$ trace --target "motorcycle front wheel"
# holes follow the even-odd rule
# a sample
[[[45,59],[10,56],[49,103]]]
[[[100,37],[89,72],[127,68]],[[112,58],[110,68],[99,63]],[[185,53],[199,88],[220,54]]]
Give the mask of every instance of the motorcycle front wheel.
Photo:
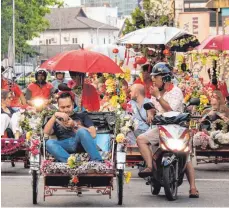
[[[163,168],[163,181],[165,194],[167,198],[169,201],[173,201],[177,199],[177,193],[178,185],[176,179],[176,168],[175,164],[170,164],[170,165]]]

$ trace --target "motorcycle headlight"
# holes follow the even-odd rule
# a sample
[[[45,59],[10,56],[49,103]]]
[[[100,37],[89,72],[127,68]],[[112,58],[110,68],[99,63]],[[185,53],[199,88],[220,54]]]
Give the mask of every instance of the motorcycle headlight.
[[[33,105],[36,107],[40,107],[44,104],[44,100],[39,98],[33,100]]]
[[[183,149],[184,148],[184,144],[182,140],[176,139],[168,139],[167,142],[168,149],[169,148],[172,150],[178,150],[179,151]]]

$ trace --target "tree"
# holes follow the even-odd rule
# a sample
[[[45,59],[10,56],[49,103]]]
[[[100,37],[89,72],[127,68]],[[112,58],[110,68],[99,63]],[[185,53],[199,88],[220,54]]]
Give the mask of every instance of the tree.
[[[16,56],[21,53],[32,55],[35,53],[26,41],[31,40],[35,37],[39,37],[39,34],[49,27],[49,22],[43,17],[48,13],[50,13],[50,6],[57,6],[59,7],[63,5],[62,0],[15,0],[15,50]],[[2,41],[1,50],[2,58],[7,54],[8,46],[8,42],[9,36],[12,36],[13,27],[12,24],[12,13],[13,15],[12,6],[12,0],[1,0],[1,24],[2,22],[1,29],[1,43]]]
[[[169,26],[173,24],[173,17],[172,12],[170,8],[169,9],[170,5],[167,0],[143,0],[143,10],[141,10],[137,7],[131,14],[131,20],[127,19],[126,18],[125,24],[126,26],[123,32],[124,35],[128,33],[136,30],[140,28],[143,28],[149,26],[161,26],[165,25]]]

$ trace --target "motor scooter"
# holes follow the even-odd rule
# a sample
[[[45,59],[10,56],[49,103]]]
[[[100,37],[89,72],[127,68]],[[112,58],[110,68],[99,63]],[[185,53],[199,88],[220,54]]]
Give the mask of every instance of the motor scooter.
[[[147,183],[151,185],[151,191],[153,195],[158,195],[162,187],[164,187],[165,194],[168,200],[172,201],[177,199],[177,195],[178,187],[183,183],[183,179],[187,161],[190,156],[191,146],[192,141],[191,136],[189,129],[189,123],[190,119],[195,117],[188,113],[172,112],[167,112],[161,115],[156,115],[151,125],[157,125],[159,132],[159,146],[153,155],[153,168],[152,175],[146,177]],[[155,109],[154,105],[151,103],[147,103],[143,105],[146,110]],[[193,105],[199,105],[199,99],[191,99],[188,106]]]

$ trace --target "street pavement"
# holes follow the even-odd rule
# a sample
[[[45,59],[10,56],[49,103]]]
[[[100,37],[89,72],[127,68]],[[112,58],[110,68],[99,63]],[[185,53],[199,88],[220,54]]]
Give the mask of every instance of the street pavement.
[[[196,166],[196,183],[200,193],[200,199],[188,199],[188,192],[189,188],[187,180],[178,188],[178,200],[171,202],[166,200],[163,189],[160,192],[159,196],[153,196],[150,191],[150,186],[145,185],[145,181],[137,176],[138,169],[127,168],[132,172],[132,178],[129,184],[124,184],[124,200],[123,207],[229,207],[229,164],[203,164]],[[31,177],[29,174],[29,170],[23,168],[23,164],[17,163],[15,168],[11,167],[10,163],[2,163],[1,168],[1,206],[4,207],[117,207],[116,187],[115,186],[110,200],[108,196],[103,196],[95,193],[95,191],[85,192],[79,197],[74,194],[63,192],[65,194],[70,194],[70,196],[55,196],[46,198],[46,201],[43,201],[43,178],[40,176],[39,184],[38,205],[32,205],[32,198]]]

